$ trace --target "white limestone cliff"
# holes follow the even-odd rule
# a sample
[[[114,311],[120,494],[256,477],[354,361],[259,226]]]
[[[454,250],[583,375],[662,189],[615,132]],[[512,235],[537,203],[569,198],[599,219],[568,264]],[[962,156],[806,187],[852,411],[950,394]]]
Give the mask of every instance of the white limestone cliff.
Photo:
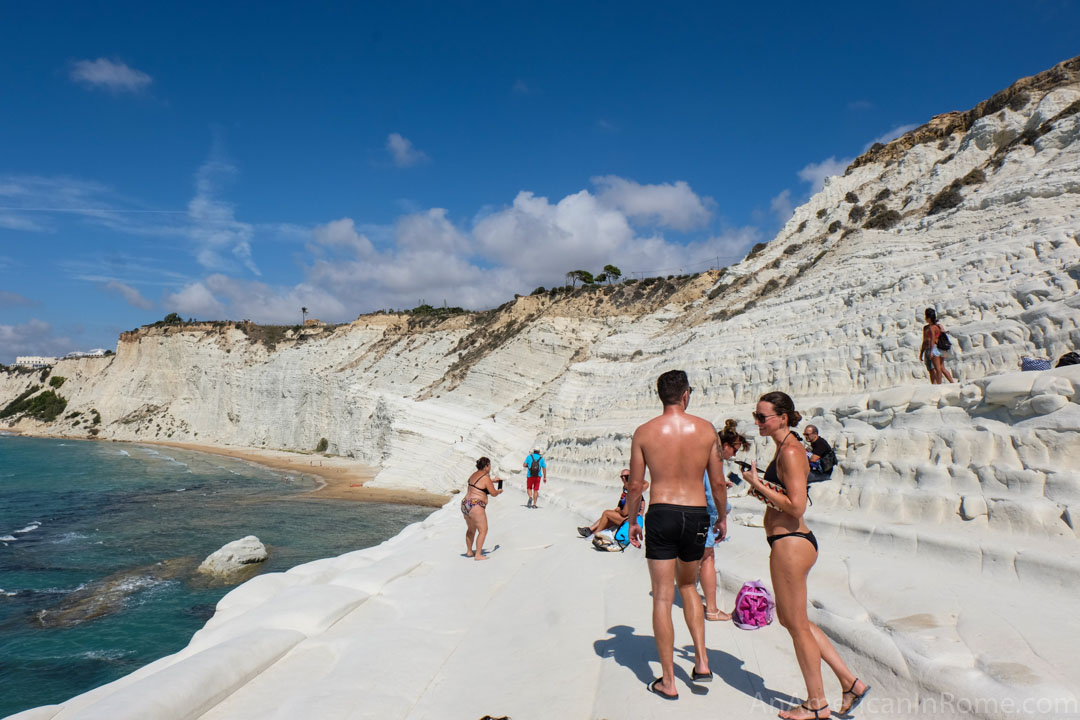
[[[62,361],[53,370],[76,417],[45,425],[20,419],[18,431],[85,437],[91,408],[101,414],[97,437],[205,442],[239,446],[312,449],[325,436],[331,451],[380,468],[375,485],[445,491],[460,488],[475,456],[490,455],[503,476],[517,472],[531,447],[543,448],[551,466],[545,494],[562,509],[589,514],[608,503],[614,471],[625,464],[633,427],[657,412],[654,378],[666,369],[685,368],[695,389],[692,410],[715,422],[732,416],[749,432],[751,406],[762,392],[783,388],[836,449],[840,463],[832,481],[815,488],[808,520],[831,554],[812,575],[814,618],[899,699],[953,692],[1003,702],[1046,697],[1075,701],[1080,674],[1066,656],[1080,638],[1045,615],[1022,618],[1010,611],[1035,595],[1051,614],[1068,607],[1080,570],[1077,518],[1080,504],[1080,367],[1020,373],[1016,364],[1023,354],[1053,358],[1080,347],[1080,57],[1020,82],[969,112],[945,114],[884,147],[874,148],[797,210],[775,239],[729,269],[694,279],[522,298],[488,314],[428,322],[383,314],[267,348],[231,324],[147,329],[123,335],[114,358]],[[425,552],[458,532],[450,506],[381,547],[251,580],[224,598],[215,617],[185,650],[65,705],[32,711],[27,718],[148,716],[161,717],[246,717],[243,701],[255,717],[290,717],[256,698],[302,666],[318,676],[306,698],[327,717],[356,717],[326,698],[351,652],[341,627],[379,636],[378,617],[410,637],[427,624],[404,611],[440,612],[400,594],[420,571],[440,575],[442,565],[424,566]],[[948,363],[958,383],[931,387],[918,357],[923,307],[934,306],[956,347]],[[766,574],[764,542],[734,540],[721,572],[747,580]],[[629,716],[601,688],[574,716]],[[40,381],[37,375],[0,373],[0,404]],[[457,698],[443,686],[458,672],[432,669],[423,697]],[[382,717],[440,717],[387,699]],[[761,505],[736,497],[735,519],[752,526]],[[152,713],[141,703],[160,687],[181,688],[157,699]],[[432,652],[448,662],[455,654],[439,643]],[[1019,717],[985,708],[976,717]],[[374,673],[386,687],[403,679]],[[372,599],[391,602],[382,617]]]

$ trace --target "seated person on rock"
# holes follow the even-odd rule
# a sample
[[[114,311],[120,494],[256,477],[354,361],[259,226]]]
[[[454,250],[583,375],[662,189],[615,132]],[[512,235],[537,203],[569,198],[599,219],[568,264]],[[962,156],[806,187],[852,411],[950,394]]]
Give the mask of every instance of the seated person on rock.
[[[616,508],[603,511],[599,519],[589,526],[578,527],[578,532],[583,537],[588,537],[593,534],[607,529],[618,528],[626,519],[626,511],[625,506],[627,494],[627,486],[630,474],[629,469],[623,469],[620,474],[622,485],[622,493]],[[644,488],[648,487],[647,481]]]
[[[809,424],[805,430],[806,441],[811,445],[807,452],[810,464],[809,483],[819,482],[830,479],[835,462],[835,455],[829,443],[819,435],[817,427]]]

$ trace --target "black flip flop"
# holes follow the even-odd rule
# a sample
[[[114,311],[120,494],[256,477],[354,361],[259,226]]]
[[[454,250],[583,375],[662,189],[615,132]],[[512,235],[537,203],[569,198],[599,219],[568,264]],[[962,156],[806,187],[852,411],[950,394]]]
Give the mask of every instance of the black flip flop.
[[[849,694],[855,697],[846,711],[841,711],[836,714],[845,717],[851,716],[856,707],[861,703],[864,697],[868,694],[872,686],[866,685],[863,692],[860,694],[854,692],[854,687],[859,683],[859,678],[856,678],[850,689],[844,690],[844,694]]]
[[[656,678],[653,682],[648,685],[648,690],[662,698],[669,700],[678,700],[678,694],[669,694],[662,691],[657,688],[658,683],[662,682],[664,678]]]
[[[699,683],[707,683],[712,681],[713,677],[712,671],[705,673],[699,673],[695,670],[696,671],[692,671],[692,681]]]

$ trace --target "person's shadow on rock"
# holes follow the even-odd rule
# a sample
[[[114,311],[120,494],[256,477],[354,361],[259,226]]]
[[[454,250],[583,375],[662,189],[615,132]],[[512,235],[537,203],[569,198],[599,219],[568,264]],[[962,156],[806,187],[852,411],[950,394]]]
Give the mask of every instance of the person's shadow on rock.
[[[656,648],[654,636],[648,635],[636,635],[633,628],[625,625],[616,625],[607,630],[613,637],[595,641],[594,648],[596,654],[602,658],[612,658],[620,665],[632,671],[643,684],[651,683],[655,679],[648,660],[656,658]],[[676,665],[675,672],[676,677],[688,685],[694,694],[704,694],[708,691],[705,687],[693,682],[687,671]]]
[[[656,653],[653,636],[638,635],[634,633],[634,628],[624,625],[616,625],[607,630],[613,637],[594,641],[594,649],[599,658],[613,658],[616,663],[632,671],[642,683],[647,684],[654,679],[648,660],[650,656]]]
[[[721,650],[707,649],[710,670],[720,679],[733,688],[759,701],[771,706],[785,709],[790,705],[798,705],[803,701],[786,693],[779,692],[766,687],[762,677],[744,668],[744,661]],[[693,644],[675,648],[676,656],[692,663],[694,656]]]

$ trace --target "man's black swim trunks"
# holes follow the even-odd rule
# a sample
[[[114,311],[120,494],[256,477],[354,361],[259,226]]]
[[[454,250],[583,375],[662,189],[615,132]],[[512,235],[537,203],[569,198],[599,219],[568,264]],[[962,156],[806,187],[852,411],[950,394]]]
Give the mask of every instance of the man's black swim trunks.
[[[649,559],[667,560],[677,558],[684,562],[698,561],[703,557],[709,521],[708,509],[703,506],[685,506],[661,503],[650,504],[645,520],[645,556]]]

